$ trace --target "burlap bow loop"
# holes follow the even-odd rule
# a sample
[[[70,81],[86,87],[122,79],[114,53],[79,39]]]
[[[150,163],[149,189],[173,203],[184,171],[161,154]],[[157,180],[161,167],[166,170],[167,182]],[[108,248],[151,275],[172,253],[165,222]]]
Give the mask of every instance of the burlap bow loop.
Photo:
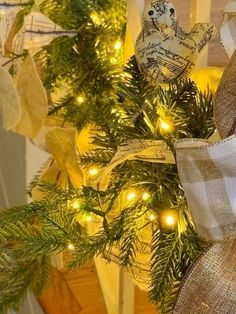
[[[235,77],[236,79],[236,50],[232,56],[224,72],[218,88],[214,98],[214,117],[217,129],[222,137],[225,138],[235,133],[236,131],[236,96],[235,92],[236,82]]]
[[[224,10],[223,16],[223,20],[219,29],[220,37],[221,42],[225,51],[229,58],[231,57],[236,47],[236,43],[235,39],[236,33],[236,1],[234,0],[230,0],[227,4]]]

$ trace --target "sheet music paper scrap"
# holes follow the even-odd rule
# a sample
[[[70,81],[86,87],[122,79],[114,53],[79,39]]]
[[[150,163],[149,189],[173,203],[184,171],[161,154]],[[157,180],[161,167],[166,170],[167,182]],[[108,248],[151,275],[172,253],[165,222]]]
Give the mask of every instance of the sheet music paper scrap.
[[[136,139],[129,142],[125,145],[118,147],[117,152],[109,164],[100,172],[102,174],[97,178],[96,183],[97,187],[101,190],[105,191],[108,187],[112,171],[118,165],[127,160],[139,160],[156,163],[165,163],[174,164],[175,160],[174,156],[167,144],[163,140],[158,141],[150,140],[140,140]]]
[[[43,14],[39,12],[33,12],[25,17],[24,24],[24,48],[27,49],[34,47],[41,47],[50,43],[54,38],[65,35],[70,37],[76,35],[76,31],[66,31],[60,26],[56,24]]]
[[[21,4],[23,2],[15,1],[1,1],[0,4],[0,39],[1,51],[1,55],[5,55],[5,44],[12,28],[14,22],[16,18],[16,14],[22,9]]]
[[[189,33],[185,32],[179,25],[177,20],[175,7],[170,1],[166,0],[166,1],[157,0],[149,3],[149,1],[144,11],[144,21],[143,28],[136,42],[136,50],[135,54],[140,70],[148,80],[154,83],[165,83],[180,77],[186,77],[193,69],[198,58],[200,52],[212,37],[214,28],[207,23],[200,23],[196,24]]]

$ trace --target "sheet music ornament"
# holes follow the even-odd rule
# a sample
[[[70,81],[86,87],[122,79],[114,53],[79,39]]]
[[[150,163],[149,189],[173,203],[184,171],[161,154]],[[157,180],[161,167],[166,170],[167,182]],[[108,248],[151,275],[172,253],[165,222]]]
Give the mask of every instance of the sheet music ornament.
[[[148,80],[154,83],[165,83],[178,78],[187,76],[193,69],[200,53],[202,49],[209,41],[213,34],[213,26],[207,23],[201,23],[195,24],[191,31],[188,33],[183,30],[179,25],[174,5],[169,0],[156,0],[154,1],[149,1],[144,11],[143,22],[143,28],[136,41],[136,50],[135,54],[140,70]]]

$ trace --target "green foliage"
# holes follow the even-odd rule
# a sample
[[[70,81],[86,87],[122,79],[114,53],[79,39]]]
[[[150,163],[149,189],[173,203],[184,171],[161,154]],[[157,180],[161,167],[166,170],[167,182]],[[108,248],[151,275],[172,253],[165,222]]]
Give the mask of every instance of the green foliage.
[[[41,293],[43,287],[45,287],[49,281],[50,277],[50,264],[48,259],[44,256],[41,258],[23,262],[19,260],[17,262],[13,262],[9,255],[7,259],[5,256],[4,268],[1,267],[0,271],[0,292],[1,290],[0,299],[0,313],[6,313],[9,308],[18,309],[22,301],[22,299],[26,297],[28,291],[32,290],[37,294]],[[3,265],[2,260],[2,256],[7,254],[2,252],[0,254],[1,266]]]

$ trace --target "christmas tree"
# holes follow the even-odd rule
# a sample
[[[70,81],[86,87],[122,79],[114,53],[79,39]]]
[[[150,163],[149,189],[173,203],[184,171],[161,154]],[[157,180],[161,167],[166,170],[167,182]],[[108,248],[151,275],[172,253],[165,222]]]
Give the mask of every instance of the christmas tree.
[[[140,71],[135,56],[128,61],[124,57],[124,50],[126,30],[126,1],[48,0],[41,3],[26,3],[24,8],[17,14],[15,26],[17,32],[21,27],[25,16],[39,4],[38,10],[63,29],[60,35],[39,50],[34,56],[43,85],[47,92],[49,110],[48,118],[56,121],[55,128],[51,128],[46,136],[46,144],[52,158],[37,175],[29,190],[33,200],[30,204],[0,211],[0,224],[1,253],[0,258],[0,312],[5,313],[8,309],[19,305],[29,289],[39,294],[49,279],[51,256],[64,253],[66,268],[73,269],[83,265],[98,255],[117,263],[131,274],[137,280],[135,268],[144,267],[148,278],[150,299],[161,309],[161,313],[170,313],[179,285],[186,271],[206,245],[197,235],[188,208],[175,163],[175,141],[182,138],[208,138],[214,133],[212,93],[200,91],[195,83],[188,78],[181,78],[164,85],[150,83]],[[27,60],[28,49],[19,54],[7,49],[7,55],[16,60]],[[17,65],[12,63],[11,73],[17,72]]]

